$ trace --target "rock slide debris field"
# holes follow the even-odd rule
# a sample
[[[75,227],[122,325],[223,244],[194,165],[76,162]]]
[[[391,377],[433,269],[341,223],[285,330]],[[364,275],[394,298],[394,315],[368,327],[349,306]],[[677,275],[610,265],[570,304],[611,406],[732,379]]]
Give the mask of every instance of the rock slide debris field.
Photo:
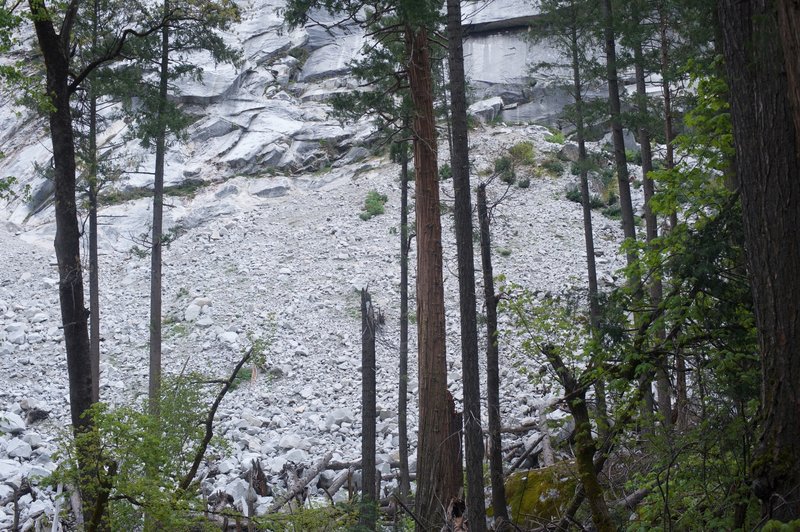
[[[290,177],[235,178],[201,188],[193,196],[169,197],[166,225],[177,236],[164,252],[164,370],[171,374],[185,367],[218,379],[228,373],[252,338],[269,338],[264,369],[230,393],[217,414],[216,432],[232,443],[225,454],[214,453],[201,470],[205,493],[226,489],[240,506],[248,484],[241,478],[253,459],[260,461],[270,481],[280,488],[279,474],[287,461],[312,464],[328,452],[342,462],[360,458],[360,343],[359,288],[368,287],[385,317],[377,345],[378,464],[385,474],[398,453],[397,406],[399,315],[399,167],[377,156],[321,172]],[[6,503],[23,476],[35,481],[53,470],[57,434],[69,425],[67,376],[59,309],[52,222],[24,228],[8,222],[0,230],[0,498]],[[101,210],[101,397],[112,405],[141,400],[147,389],[149,257],[133,251],[138,235],[147,231],[151,198],[141,198]],[[564,188],[576,178],[566,172],[560,176],[532,176],[529,189],[513,186],[493,214],[494,272],[542,294],[584,285],[585,253],[580,205],[564,199]],[[538,126],[480,128],[471,133],[474,184],[485,177],[498,154],[519,141],[533,140],[537,154],[561,148],[544,140],[547,130]],[[514,368],[520,360],[512,348],[501,344],[503,425],[525,424],[547,398]],[[451,212],[444,207],[443,226],[450,387],[458,403],[461,397],[456,264]],[[594,219],[601,283],[613,283],[612,273],[624,264],[617,250],[622,235],[617,223],[596,213]],[[52,490],[37,485],[38,500],[23,497],[21,523],[32,526],[34,520],[53,511]],[[409,422],[412,459],[416,437],[415,326],[411,325]],[[363,222],[359,217],[368,190],[387,195],[386,213]],[[0,507],[0,529],[10,525],[14,507]],[[443,205],[452,204],[452,181],[441,181]],[[490,200],[503,196],[507,186],[495,179],[490,186]],[[333,476],[325,470],[311,487],[310,497]],[[522,438],[530,445],[536,434],[506,435],[507,444]],[[258,497],[257,512],[265,512],[273,498]],[[413,298],[415,259],[412,247],[410,292]],[[440,154],[440,162],[447,161],[446,145]]]

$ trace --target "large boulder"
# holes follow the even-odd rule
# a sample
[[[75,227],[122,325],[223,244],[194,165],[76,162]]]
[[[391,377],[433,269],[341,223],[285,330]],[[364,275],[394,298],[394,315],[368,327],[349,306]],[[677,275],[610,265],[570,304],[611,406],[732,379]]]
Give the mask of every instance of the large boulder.
[[[494,97],[476,102],[469,106],[468,110],[468,114],[477,118],[483,122],[491,122],[499,115],[503,108],[504,104],[502,98],[498,97]]]

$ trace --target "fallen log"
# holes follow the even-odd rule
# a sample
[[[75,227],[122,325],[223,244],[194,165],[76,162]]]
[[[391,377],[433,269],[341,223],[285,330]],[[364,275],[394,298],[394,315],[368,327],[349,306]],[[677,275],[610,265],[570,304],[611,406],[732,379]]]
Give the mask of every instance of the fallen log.
[[[308,469],[304,472],[303,476],[295,481],[290,481],[287,486],[287,492],[282,496],[275,500],[267,512],[272,513],[277,511],[293,498],[301,494],[307,485],[322,471],[326,469],[332,457],[332,453],[328,452],[323,458],[312,467]],[[296,477],[296,472],[294,476]]]

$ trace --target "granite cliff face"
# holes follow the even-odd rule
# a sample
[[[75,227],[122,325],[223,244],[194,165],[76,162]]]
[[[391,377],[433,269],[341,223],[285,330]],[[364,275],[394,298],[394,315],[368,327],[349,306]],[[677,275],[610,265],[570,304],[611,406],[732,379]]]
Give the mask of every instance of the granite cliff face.
[[[344,163],[363,157],[372,129],[368,119],[354,125],[344,125],[328,117],[326,99],[336,92],[353,90],[357,83],[348,76],[348,63],[358,55],[365,41],[362,31],[354,27],[324,29],[317,24],[289,30],[280,16],[281,0],[241,0],[242,19],[225,37],[230,44],[241,49],[244,60],[239,67],[228,64],[216,64],[206,55],[198,53],[194,59],[203,67],[202,81],[187,78],[178,82],[174,95],[197,120],[188,131],[188,141],[172,144],[167,160],[166,185],[173,186],[223,181],[236,176],[299,175],[340,161]],[[555,60],[553,50],[542,44],[534,44],[525,38],[525,26],[539,12],[534,3],[517,0],[499,0],[464,3],[466,71],[472,88],[471,97],[474,102],[494,97],[494,108],[506,122],[550,121],[565,102],[563,95],[531,77],[530,66],[534,61]],[[14,106],[12,96],[5,92],[0,113],[0,152],[6,155],[0,162],[0,175],[17,177],[20,191],[26,186],[30,194],[11,201],[2,214],[5,220],[32,228],[47,222],[53,214],[48,204],[53,187],[34,166],[47,168],[50,158],[49,142],[43,120],[35,118],[30,111]],[[123,143],[115,152],[128,154],[130,162],[118,186],[122,191],[150,187],[153,154],[141,148],[136,141],[124,141],[129,126],[119,119],[100,138],[100,150]],[[22,43],[30,49],[35,45],[31,34]]]

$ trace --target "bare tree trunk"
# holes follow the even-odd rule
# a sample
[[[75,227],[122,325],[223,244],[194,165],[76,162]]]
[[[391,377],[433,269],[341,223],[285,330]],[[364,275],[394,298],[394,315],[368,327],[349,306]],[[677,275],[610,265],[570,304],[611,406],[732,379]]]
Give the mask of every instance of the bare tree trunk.
[[[469,154],[466,98],[460,0],[447,0],[448,59],[452,130],[451,161],[455,200],[454,210],[459,286],[461,340],[464,410],[464,437],[466,454],[467,518],[472,532],[482,532],[486,530],[486,517],[483,481],[483,466],[484,446],[481,422],[480,387],[477,328],[471,192],[469,172]]]
[[[98,242],[98,193],[99,186],[97,172],[97,121],[96,96],[92,93],[90,97],[89,121],[89,174],[88,178],[89,186],[89,280],[90,304],[90,348],[92,383],[92,398],[93,402],[99,401],[99,388],[100,332],[99,277]]]
[[[99,187],[97,157],[97,91],[90,79],[88,89],[89,109],[88,156],[89,170],[88,174],[89,192],[89,259],[90,325],[90,348],[92,383],[92,402],[99,402],[99,385],[100,333],[99,276],[98,245],[98,223],[97,216]],[[94,55],[98,42],[98,1],[94,0],[92,15],[92,51]]]
[[[778,24],[780,32],[786,71],[788,79],[789,97],[793,112],[793,118],[795,130],[800,133],[800,3],[796,0],[777,0],[778,10]],[[800,156],[800,135],[796,136],[798,158]]]
[[[621,112],[614,25],[614,18],[611,0],[602,0],[601,5],[604,21],[604,43],[606,58],[606,69],[609,97],[610,120],[614,151],[614,156],[618,181],[619,193],[623,232],[626,240],[636,240],[635,224],[630,187],[630,178],[627,166]],[[653,409],[654,401],[651,388],[647,387],[645,392],[643,406],[643,413],[649,415]],[[632,265],[637,260],[636,253],[633,248],[629,248],[626,256],[628,265]],[[636,293],[640,291],[640,279],[636,277],[629,280],[629,284]],[[642,375],[642,379],[648,378]]]
[[[590,323],[593,335],[597,335],[600,319],[599,298],[594,245],[591,202],[588,180],[588,159],[585,141],[585,113],[583,95],[583,83],[580,66],[576,5],[572,2],[570,6],[572,19],[576,21],[571,27],[570,41],[572,60],[574,98],[576,111],[576,131],[578,146],[578,163],[581,169],[579,174],[586,254],[587,260],[587,276],[589,293]],[[595,392],[597,404],[597,415],[598,429],[601,435],[605,434],[609,425],[606,400],[605,385],[603,379],[599,377],[595,385]]]
[[[158,130],[156,145],[153,211],[151,262],[150,311],[149,363],[149,384],[148,393],[151,413],[158,415],[159,407],[161,382],[162,338],[162,263],[163,215],[164,163],[166,148],[166,120],[165,111],[168,92],[169,54],[169,25],[165,23],[162,30],[159,95],[157,112]],[[169,1],[164,0],[164,14],[169,13]]]
[[[633,45],[634,51],[635,73],[637,92],[637,110],[639,117],[638,137],[640,145],[642,161],[645,221],[646,225],[646,241],[651,244],[658,236],[657,218],[652,209],[651,202],[654,195],[654,183],[650,175],[653,169],[653,162],[650,135],[645,124],[649,113],[644,66],[644,57],[641,40],[636,40]],[[672,415],[669,378],[666,358],[662,354],[655,362],[656,384],[659,414],[665,427],[671,425]],[[663,293],[663,288],[660,274],[652,275],[649,290],[652,305],[656,307],[661,304]],[[666,336],[665,328],[663,323],[656,326],[655,337],[663,341]]]
[[[362,341],[362,433],[361,437],[362,459],[362,494],[359,524],[369,530],[375,530],[377,515],[376,468],[376,372],[375,349],[375,320],[370,295],[366,289],[361,290]]]
[[[611,128],[617,176],[618,180],[623,232],[626,239],[636,240],[634,216],[631,197],[629,175],[625,150],[618,79],[614,23],[611,0],[602,0],[601,6],[603,10],[607,81],[608,85]],[[627,257],[629,265],[636,259],[635,254],[629,252]]]
[[[86,430],[91,426],[91,419],[84,414],[93,402],[93,393],[91,357],[80,254],[80,236],[75,195],[76,191],[76,177],[75,146],[70,105],[69,71],[70,29],[67,19],[74,19],[75,12],[68,12],[62,25],[62,36],[56,33],[50,15],[43,2],[31,0],[29,6],[39,45],[44,59],[46,71],[46,88],[52,105],[49,115],[49,122],[52,144],[54,167],[56,233],[54,243],[59,272],[59,297],[67,360],[71,417],[73,432],[77,434]],[[82,488],[95,469],[90,465],[97,462],[79,455],[79,464],[81,471]],[[84,492],[83,501],[85,508],[91,508],[94,501]]]
[[[510,523],[506,501],[503,470],[500,401],[499,350],[497,332],[497,297],[495,293],[491,255],[491,242],[485,183],[478,185],[477,203],[480,231],[481,252],[486,313],[487,341],[487,408],[488,416],[490,473],[492,492],[492,505],[498,530],[503,530],[505,524]]]
[[[754,492],[762,501],[764,516],[784,521],[800,518],[800,425],[796,422],[800,408],[800,293],[797,271],[800,267],[800,157],[797,150],[797,138],[800,134],[795,125],[790,95],[799,89],[789,86],[781,43],[777,31],[778,17],[772,0],[721,0],[718,5],[723,33],[726,65],[729,79],[731,111],[736,152],[735,168],[742,200],[746,248],[760,348],[762,376],[761,404],[763,427],[753,464]]]
[[[400,495],[405,503],[408,499],[410,488],[408,445],[407,410],[408,398],[408,259],[410,243],[408,225],[408,150],[407,143],[404,139],[401,148],[401,210],[400,233],[401,244],[400,283],[400,330],[398,419],[400,475],[399,484]]]
[[[440,209],[437,162],[437,137],[433,107],[433,93],[429,42],[426,28],[406,26],[406,48],[409,60],[408,73],[415,114],[413,123],[416,181],[417,294],[419,386],[419,428],[417,452],[417,480],[416,513],[422,525],[417,525],[419,532],[440,528],[444,518],[443,509],[450,499],[457,496],[461,479],[452,472],[460,469],[460,464],[448,441],[451,412],[448,408],[447,376]]]

